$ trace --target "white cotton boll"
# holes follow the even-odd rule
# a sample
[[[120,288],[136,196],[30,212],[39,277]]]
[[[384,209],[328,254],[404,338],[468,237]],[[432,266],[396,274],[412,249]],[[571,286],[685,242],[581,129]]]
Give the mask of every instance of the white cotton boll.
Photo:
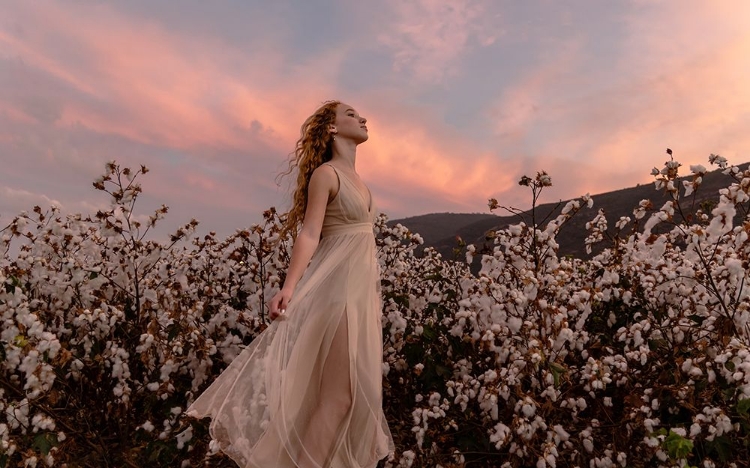
[[[218,440],[212,439],[209,443],[209,454],[213,455],[218,453],[221,449],[221,446]]]
[[[147,421],[138,427],[149,433],[152,432],[155,428],[155,426],[149,421]]]
[[[562,442],[568,441],[570,436],[561,425],[556,425],[552,427],[555,432],[556,441],[557,443]]]
[[[646,418],[643,423],[645,428],[649,432],[654,432],[654,424],[658,424],[659,420],[654,421],[653,419],[647,418]]]
[[[687,181],[687,180],[682,182],[685,189],[684,196],[687,197],[691,195],[694,191],[695,185],[692,181]]]
[[[583,440],[583,445],[585,449],[588,453],[592,453],[594,449],[593,441],[592,440],[587,438]]]
[[[413,464],[415,460],[416,456],[415,452],[411,450],[407,450],[402,453],[402,458],[398,466],[405,468],[410,468]]]
[[[176,435],[177,447],[180,450],[184,448],[186,443],[192,440],[193,434],[193,427],[189,426],[186,430]]]
[[[734,258],[726,259],[724,264],[728,271],[730,275],[738,277],[745,275],[745,269],[743,268],[743,264],[742,260]]]
[[[654,448],[654,447],[658,447],[661,443],[658,438],[652,437],[645,437],[644,440],[645,444],[649,447]]]
[[[690,439],[694,438],[700,434],[702,430],[701,426],[697,423],[693,423],[690,428]]]
[[[515,317],[510,317],[508,320],[508,327],[513,334],[518,333],[520,330],[523,322],[521,318]]]
[[[494,432],[490,436],[490,442],[494,443],[496,449],[500,449],[506,442],[511,431],[509,427],[502,423],[497,423],[494,428]]]
[[[691,173],[696,174],[704,174],[708,171],[707,170],[703,165],[698,164],[696,165],[691,165],[689,166]]]

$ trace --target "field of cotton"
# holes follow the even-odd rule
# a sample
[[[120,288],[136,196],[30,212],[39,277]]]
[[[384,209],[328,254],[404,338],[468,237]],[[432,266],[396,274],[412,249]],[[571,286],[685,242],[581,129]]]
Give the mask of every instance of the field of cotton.
[[[643,199],[628,218],[608,219],[602,211],[587,224],[586,246],[606,247],[589,260],[558,256],[555,236],[566,221],[597,200],[587,195],[569,202],[557,217],[538,223],[534,219],[490,233],[494,248],[480,251],[471,245],[461,247],[467,261],[446,260],[429,248],[420,256],[413,254],[422,238],[400,225],[388,226],[384,214],[377,219],[376,231],[382,275],[384,355],[384,405],[397,449],[382,467],[528,467],[745,466],[750,457],[750,217],[750,175],[715,154],[708,161],[726,174],[727,183],[712,203],[691,204],[707,168],[692,165],[687,179],[680,179],[680,165],[671,156],[662,169],[654,169],[655,188],[671,196],[661,208]],[[264,223],[237,231],[226,239],[195,235],[197,221],[191,220],[164,242],[150,239],[150,231],[168,212],[164,206],[148,217],[135,212],[145,167],[133,170],[111,163],[93,186],[111,199],[111,209],[88,215],[63,215],[55,208],[35,208],[12,219],[0,232],[0,445],[0,467],[112,467],[233,466],[210,441],[206,424],[183,415],[188,405],[268,323],[266,302],[279,287],[289,258],[290,239],[279,239],[281,220],[273,208],[264,213]],[[553,180],[542,172],[521,179],[534,200]],[[470,262],[481,262],[480,274],[470,272]]]

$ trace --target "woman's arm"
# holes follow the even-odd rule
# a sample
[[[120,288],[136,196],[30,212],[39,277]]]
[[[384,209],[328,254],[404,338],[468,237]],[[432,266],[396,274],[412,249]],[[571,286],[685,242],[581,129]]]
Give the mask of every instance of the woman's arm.
[[[338,178],[334,170],[326,165],[322,165],[313,172],[308,188],[308,200],[301,230],[297,236],[293,248],[289,267],[283,287],[271,300],[269,304],[270,310],[270,318],[274,319],[284,312],[291,298],[293,291],[308,265],[318,245],[327,205],[338,189]]]

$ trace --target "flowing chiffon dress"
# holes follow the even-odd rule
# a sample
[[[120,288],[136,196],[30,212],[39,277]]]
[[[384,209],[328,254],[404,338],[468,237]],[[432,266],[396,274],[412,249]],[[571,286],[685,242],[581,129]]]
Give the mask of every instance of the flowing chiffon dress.
[[[247,347],[188,409],[187,414],[197,417],[211,416],[210,432],[223,451],[242,468],[296,467],[301,464],[324,468],[372,468],[395,447],[382,408],[382,340],[380,283],[373,230],[374,213],[371,193],[365,192],[345,173],[334,168],[339,180],[339,190],[327,207],[322,229],[322,237],[308,267],[296,287],[283,320],[276,320]],[[341,411],[320,411],[332,403]]]

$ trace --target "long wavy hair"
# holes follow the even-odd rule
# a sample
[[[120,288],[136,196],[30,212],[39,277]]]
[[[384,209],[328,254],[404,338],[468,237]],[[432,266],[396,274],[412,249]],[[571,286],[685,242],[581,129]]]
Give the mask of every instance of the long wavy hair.
[[[305,121],[301,127],[301,135],[296,144],[294,152],[290,156],[289,169],[281,175],[288,175],[297,169],[297,179],[292,198],[292,207],[282,218],[284,223],[281,234],[281,239],[290,233],[292,238],[296,238],[298,229],[303,220],[308,201],[308,188],[313,171],[318,167],[332,158],[332,148],[333,136],[329,130],[329,126],[335,123],[336,109],[340,101],[327,101],[309,117]]]

